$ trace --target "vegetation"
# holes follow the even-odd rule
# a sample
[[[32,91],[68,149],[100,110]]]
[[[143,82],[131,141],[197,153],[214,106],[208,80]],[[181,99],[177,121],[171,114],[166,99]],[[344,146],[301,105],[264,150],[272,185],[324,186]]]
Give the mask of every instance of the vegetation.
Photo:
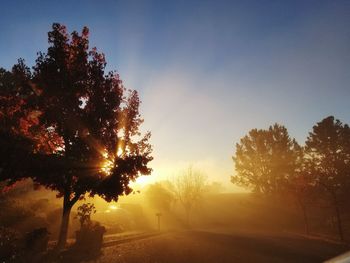
[[[39,53],[32,71],[20,59],[10,72],[0,69],[0,168],[0,179],[10,185],[24,178],[30,178],[38,185],[42,185],[58,193],[58,197],[63,197],[63,208],[62,221],[58,246],[63,247],[66,242],[70,212],[74,204],[86,195],[93,196],[98,195],[108,201],[117,200],[119,195],[132,193],[129,182],[136,179],[140,174],[148,175],[152,171],[147,165],[152,160],[151,147],[149,143],[150,133],[141,136],[139,129],[142,122],[139,112],[140,101],[136,91],[124,89],[118,74],[114,72],[105,73],[106,62],[103,54],[89,48],[88,31],[85,27],[80,35],[75,31],[69,36],[64,25],[54,24],[48,35],[49,47],[46,53]]]
[[[309,135],[306,141],[306,153],[305,160],[307,164],[306,168],[312,179],[313,184],[317,187],[321,197],[326,197],[333,208],[336,218],[339,236],[342,241],[344,240],[343,226],[341,218],[341,212],[349,197],[350,187],[350,129],[348,125],[344,124],[330,116],[315,125]]]
[[[127,240],[136,240],[142,233],[143,237],[154,235],[154,214],[158,219],[158,230],[162,219],[162,229],[189,227],[191,222],[198,220],[196,227],[213,231],[209,232],[192,230],[174,234],[169,244],[178,245],[177,238],[184,240],[192,247],[189,235],[202,242],[201,246],[210,248],[208,240],[216,240],[229,248],[232,243],[248,247],[245,257],[250,257],[252,239],[261,250],[260,259],[265,259],[265,251],[272,250],[271,257],[275,256],[275,248],[283,250],[282,259],[294,254],[289,245],[296,243],[312,246],[314,241],[306,242],[284,234],[288,231],[295,232],[303,223],[306,235],[311,235],[314,224],[321,233],[327,224],[336,226],[336,234],[342,243],[348,239],[350,187],[350,127],[330,115],[314,125],[303,145],[290,136],[286,127],[276,123],[265,129],[251,129],[236,145],[233,158],[236,174],[230,177],[232,183],[249,189],[249,193],[223,193],[223,186],[217,182],[207,183],[206,177],[201,171],[190,166],[169,182],[158,182],[147,186],[144,191],[133,192],[130,183],[142,175],[148,175],[153,171],[148,165],[153,158],[149,132],[141,133],[142,118],[139,111],[140,101],[137,91],[126,89],[116,71],[106,72],[106,62],[104,54],[89,46],[89,30],[85,26],[81,33],[74,31],[69,35],[64,25],[55,23],[48,35],[49,46],[46,53],[39,52],[33,67],[29,68],[22,59],[8,71],[0,67],[0,261],[9,262],[59,262],[73,262],[95,260],[101,256],[105,232],[110,230],[108,237],[109,244]],[[41,187],[63,199],[63,205],[52,204],[56,197],[40,196],[32,199],[28,198],[30,191]],[[81,203],[96,196],[107,202],[119,201],[119,196],[134,193],[130,203],[107,204],[102,201]],[[66,249],[71,212],[76,219],[69,237],[75,232],[75,243]],[[284,237],[256,235],[261,230],[271,233],[278,231]],[[122,241],[120,233],[124,231],[136,231]],[[300,261],[306,252],[300,248],[300,256],[294,257]],[[205,205],[195,213],[193,211],[200,203]],[[322,249],[328,241],[323,240],[319,245]],[[278,247],[279,240],[286,240],[283,246]],[[76,203],[80,204],[75,212],[72,208]],[[235,256],[223,248],[225,255]],[[53,243],[57,245],[57,249],[50,250]],[[104,207],[97,212],[98,203]],[[100,221],[92,220],[94,214]],[[297,204],[295,212],[291,204]],[[60,230],[52,232],[52,226]],[[247,233],[239,235],[243,228]],[[165,242],[169,237],[161,237]],[[224,228],[225,234],[219,233]],[[60,217],[60,228],[57,221]]]
[[[285,196],[291,194],[299,204],[302,211],[305,225],[305,230],[309,235],[309,225],[306,206],[311,199],[321,201],[327,199],[333,208],[336,218],[339,238],[342,242],[344,238],[341,216],[341,211],[344,206],[349,195],[350,187],[350,130],[348,125],[344,124],[330,116],[315,125],[309,135],[303,148],[298,145],[295,140],[290,138],[286,128],[277,124],[266,130],[252,129],[236,146],[236,152],[233,158],[237,175],[230,177],[233,183],[251,188],[255,192],[265,195],[274,195],[285,201]]]
[[[77,216],[76,216],[79,220],[80,226],[81,228],[85,227],[89,227],[87,226],[91,225],[91,215],[96,213],[96,209],[94,205],[94,204],[89,203],[85,203],[81,205],[80,205],[77,210]]]
[[[173,203],[174,203],[175,199],[173,193],[169,190],[161,183],[157,183],[150,185],[146,191],[146,197],[151,206],[157,210],[163,212],[169,212]]]
[[[173,182],[173,192],[175,196],[176,200],[180,202],[184,209],[186,214],[186,220],[188,227],[190,224],[190,214],[192,210],[198,203],[202,197],[205,187],[206,178],[200,171],[195,169],[191,166],[182,172],[182,174],[176,177]]]
[[[291,139],[285,127],[275,124],[274,126],[270,126],[268,130],[260,130],[254,129],[249,132],[249,134],[242,138],[240,142],[236,144],[236,153],[234,159],[237,175],[230,178],[232,182],[252,188],[254,192],[269,194],[280,193],[284,191],[288,185],[288,180],[296,173],[298,156],[301,147],[295,141]]]

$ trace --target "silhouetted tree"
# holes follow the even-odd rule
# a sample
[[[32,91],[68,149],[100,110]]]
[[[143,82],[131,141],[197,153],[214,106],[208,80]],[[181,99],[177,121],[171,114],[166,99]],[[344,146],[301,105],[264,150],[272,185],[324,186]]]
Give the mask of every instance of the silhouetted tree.
[[[185,170],[181,174],[174,178],[173,183],[173,190],[175,197],[180,203],[183,207],[185,211],[186,215],[186,220],[188,227],[190,223],[190,214],[192,210],[198,203],[201,199],[205,190],[206,184],[206,178],[200,171],[195,169],[191,166],[190,166]]]
[[[294,199],[299,207],[302,213],[304,224],[304,229],[306,234],[310,234],[310,228],[308,214],[308,208],[309,204],[308,204],[311,200],[315,198],[315,184],[312,176],[308,172],[305,166],[304,151],[299,151],[300,155],[297,161],[297,168],[294,174],[293,174],[288,178],[287,191]]]
[[[233,158],[235,165],[236,175],[231,177],[231,181],[235,184],[251,188],[255,192],[269,194],[277,193],[285,190],[288,184],[288,180],[295,172],[297,168],[297,159],[300,148],[296,141],[290,138],[287,129],[283,126],[276,124],[265,130],[261,130],[253,129],[236,144],[236,152]]]
[[[339,238],[344,241],[343,227],[341,217],[341,210],[342,202],[347,200],[350,189],[350,130],[349,126],[336,119],[332,116],[329,116],[314,126],[306,141],[306,159],[308,172],[314,177],[314,182],[328,193],[332,206],[334,209],[337,221]]]
[[[96,213],[96,206],[95,208],[94,204],[88,203],[84,203],[77,208],[77,214],[76,218],[80,219],[79,220],[80,226],[82,228],[86,226],[90,226],[92,222],[91,217],[91,215]]]
[[[142,137],[139,131],[139,127],[143,121],[139,113],[140,100],[136,91],[131,90],[127,91],[123,86],[118,74],[113,72],[105,73],[106,62],[103,54],[97,52],[96,48],[89,49],[88,30],[85,26],[80,36],[75,30],[69,37],[64,26],[59,24],[53,24],[52,30],[48,34],[49,47],[46,54],[40,52],[32,73],[21,59],[11,72],[0,70],[0,98],[1,102],[0,115],[0,179],[11,184],[23,178],[32,178],[35,184],[39,184],[58,192],[58,196],[63,198],[63,214],[58,246],[63,247],[66,241],[70,212],[73,205],[87,194],[91,196],[98,195],[108,201],[117,200],[119,195],[128,194],[133,190],[127,185],[141,174],[149,174],[152,170],[146,166],[152,159],[148,133]]]
[[[296,201],[302,212],[305,228],[305,232],[309,235],[309,227],[306,203],[309,193],[311,185],[310,178],[303,168],[303,153],[302,149],[295,140],[290,138],[287,129],[283,126],[276,124],[264,130],[253,129],[236,144],[236,152],[233,158],[237,174],[231,177],[232,183],[250,188],[255,192],[266,195],[274,195],[285,196],[290,195]]]

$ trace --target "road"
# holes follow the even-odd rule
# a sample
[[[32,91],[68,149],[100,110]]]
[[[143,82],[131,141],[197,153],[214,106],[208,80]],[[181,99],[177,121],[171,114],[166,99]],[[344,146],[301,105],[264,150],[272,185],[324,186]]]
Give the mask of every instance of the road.
[[[284,234],[277,235],[238,233],[225,233],[202,231],[182,231],[180,232],[172,232],[159,235],[153,237],[135,240],[117,245],[103,248],[103,254],[98,261],[102,263],[123,262],[128,263],[154,263],[173,263],[184,262],[193,263],[198,262],[202,263],[237,262],[287,262],[322,262],[349,249],[346,246],[324,240],[310,239],[299,236]]]

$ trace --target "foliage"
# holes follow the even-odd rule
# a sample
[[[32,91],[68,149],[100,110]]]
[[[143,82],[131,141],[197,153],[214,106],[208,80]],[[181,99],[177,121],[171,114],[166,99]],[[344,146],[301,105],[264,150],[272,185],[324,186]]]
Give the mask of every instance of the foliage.
[[[189,224],[189,219],[190,213],[194,206],[198,204],[202,197],[205,190],[206,182],[206,178],[200,171],[195,169],[191,166],[190,166],[185,170],[178,176],[174,179],[173,184],[173,190],[176,200],[180,202],[180,204],[184,207],[186,214],[187,220],[187,224]]]
[[[0,228],[0,261],[3,262],[24,262],[23,255],[22,251],[23,249],[20,242],[19,235],[17,232],[9,228],[6,228],[2,226]]]
[[[4,227],[13,227],[17,226],[24,221],[29,219],[33,219],[34,217],[34,212],[26,207],[20,205],[12,200],[11,201],[6,199],[7,200],[1,200],[0,203],[1,207],[0,214],[0,225]]]
[[[136,179],[140,174],[148,175],[152,171],[147,165],[152,160],[151,153],[152,149],[149,143],[150,133],[146,133],[142,138],[139,128],[143,121],[139,113],[140,100],[136,91],[125,89],[118,75],[114,72],[105,73],[106,62],[104,55],[95,48],[89,49],[88,30],[85,26],[80,35],[75,31],[69,36],[64,26],[56,23],[48,34],[49,47],[46,54],[40,52],[32,71],[25,65],[23,60],[13,67],[11,72],[1,69],[0,74],[0,180],[12,184],[24,178],[31,178],[37,184],[42,185],[57,192],[59,197],[64,197],[63,213],[64,217],[62,229],[67,229],[71,207],[87,193],[91,196],[98,195],[108,201],[117,200],[119,195],[132,193],[129,182]],[[65,235],[67,231],[63,230],[63,240]]]
[[[340,239],[344,240],[341,216],[341,210],[343,202],[349,201],[350,181],[350,129],[348,125],[343,123],[331,116],[329,116],[314,126],[312,132],[310,132],[306,142],[306,155],[305,159],[307,164],[306,170],[313,178],[315,185],[321,190],[325,191],[331,204],[334,209],[337,220],[338,230]]]
[[[329,191],[335,194],[344,196],[348,193],[350,185],[350,129],[348,125],[344,124],[330,116],[324,119],[312,128],[314,129],[310,132],[306,142],[306,158],[308,166],[307,167],[308,171],[314,175],[315,182]]]
[[[29,250],[33,253],[43,252],[46,251],[48,245],[49,237],[49,233],[46,228],[37,228],[31,231],[32,232],[27,233],[25,237],[26,249]]]
[[[298,168],[297,164],[301,149],[295,140],[290,138],[287,129],[283,126],[276,124],[265,130],[261,130],[253,129],[236,144],[236,152],[233,158],[237,175],[231,177],[231,181],[236,184],[252,188],[255,192],[267,194],[282,192],[289,184],[288,180],[293,176]]]
[[[237,175],[231,178],[231,182],[252,188],[256,192],[266,194],[290,194],[295,198],[303,213],[306,233],[309,233],[308,217],[306,208],[310,200],[317,200],[319,204],[328,199],[334,211],[340,239],[344,240],[342,217],[342,210],[348,203],[350,184],[350,129],[348,125],[336,120],[333,116],[329,116],[314,126],[307,139],[305,147],[301,148],[295,141],[290,138],[285,127],[276,124],[267,130],[252,129],[236,146],[236,153],[234,158]]]
[[[94,205],[95,204],[88,203],[84,203],[77,208],[77,216],[76,216],[79,220],[81,227],[81,228],[86,227],[91,225],[91,215],[96,213],[96,209]]]

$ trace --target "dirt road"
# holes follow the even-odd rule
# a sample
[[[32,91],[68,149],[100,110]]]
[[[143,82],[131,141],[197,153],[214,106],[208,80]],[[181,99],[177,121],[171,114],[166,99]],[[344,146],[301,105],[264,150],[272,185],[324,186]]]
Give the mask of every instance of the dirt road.
[[[296,236],[288,235],[274,235],[234,233],[228,234],[214,232],[200,231],[186,231],[182,232],[173,232],[145,239],[133,241],[115,246],[107,247],[103,250],[104,255],[98,261],[102,263],[123,262],[171,263],[186,262],[186,263],[197,262],[203,263],[210,262],[216,263],[223,262],[287,262],[321,262],[347,250],[348,247],[322,240],[314,240]]]

